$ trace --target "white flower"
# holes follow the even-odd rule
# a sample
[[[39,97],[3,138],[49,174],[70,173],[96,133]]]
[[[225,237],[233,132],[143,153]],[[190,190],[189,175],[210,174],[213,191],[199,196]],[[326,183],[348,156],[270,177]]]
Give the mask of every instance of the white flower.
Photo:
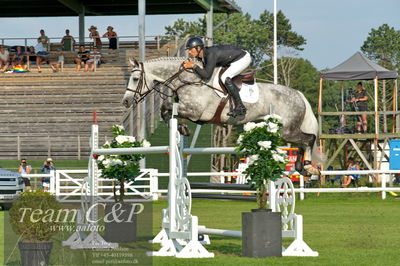
[[[124,143],[126,140],[127,142],[127,140],[126,136],[122,135],[119,135],[115,137],[115,140],[120,144]]]
[[[102,162],[105,168],[108,168],[111,164],[111,159],[107,159]]]
[[[275,152],[276,153],[272,153],[272,155],[273,159],[277,162],[285,162],[285,158],[281,155]]]
[[[259,159],[259,155],[257,153],[256,155],[252,155],[248,157],[248,165],[252,165],[253,163],[257,163],[255,162]]]
[[[267,125],[265,122],[258,122],[260,123],[256,123],[256,127],[263,127]]]
[[[269,150],[267,149],[271,148],[271,146],[272,142],[270,141],[258,141],[257,143],[261,148],[261,150]]]
[[[276,151],[277,153],[282,155],[286,155],[288,153],[286,151],[279,148],[277,148]]]
[[[279,128],[277,124],[272,122],[269,122],[268,124],[268,128],[269,132],[274,133],[276,133],[277,132]]]
[[[243,139],[243,135],[239,135],[239,136],[236,142],[237,144],[241,144],[241,143]]]
[[[98,158],[99,161],[103,161],[105,158],[105,156],[104,155],[100,155]]]
[[[244,125],[244,130],[247,132],[253,130],[255,127],[256,129],[256,124],[253,122],[249,122]]]
[[[127,140],[132,143],[136,141],[136,138],[132,136],[127,136]]]
[[[271,114],[273,115],[267,115],[262,119],[266,120],[271,119],[269,118],[275,119],[279,121],[283,120],[282,119],[282,117],[276,114]]]
[[[113,125],[116,127],[120,130],[121,130],[125,131],[124,127],[121,125]]]
[[[119,159],[112,159],[111,161],[111,165],[114,165],[112,166],[117,165],[123,165],[123,162]]]
[[[110,144],[109,140],[108,142],[107,140],[103,145],[102,147],[109,146]]]
[[[151,143],[148,141],[144,139],[142,145],[144,148],[147,148],[151,146]]]

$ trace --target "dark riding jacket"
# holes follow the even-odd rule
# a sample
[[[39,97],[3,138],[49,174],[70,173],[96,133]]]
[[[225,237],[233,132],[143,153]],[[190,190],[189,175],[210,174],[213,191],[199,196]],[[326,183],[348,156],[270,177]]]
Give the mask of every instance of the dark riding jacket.
[[[203,61],[204,69],[196,65],[193,69],[203,80],[209,80],[211,77],[216,66],[217,67],[229,67],[231,63],[236,61],[242,58],[246,53],[246,52],[242,47],[238,47],[229,45],[223,45],[219,46],[205,47],[203,53]]]

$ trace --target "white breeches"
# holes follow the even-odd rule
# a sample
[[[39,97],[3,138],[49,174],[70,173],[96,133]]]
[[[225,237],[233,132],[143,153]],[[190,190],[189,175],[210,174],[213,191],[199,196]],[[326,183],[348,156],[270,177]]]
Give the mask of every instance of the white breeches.
[[[227,77],[232,78],[237,75],[239,74],[249,66],[251,62],[251,57],[249,53],[247,51],[246,53],[243,57],[236,61],[232,63],[231,64],[223,74],[221,77],[222,82],[226,83],[225,82],[225,80]]]

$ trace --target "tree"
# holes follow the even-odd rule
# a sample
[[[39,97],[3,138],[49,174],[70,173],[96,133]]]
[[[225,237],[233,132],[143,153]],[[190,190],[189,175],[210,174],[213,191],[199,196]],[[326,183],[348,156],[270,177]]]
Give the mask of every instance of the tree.
[[[214,14],[214,25],[222,25],[214,30],[214,45],[229,44],[244,47],[253,55],[253,65],[258,66],[264,60],[272,56],[273,37],[273,14],[266,10],[261,14],[259,19],[252,19],[249,14],[234,13],[229,15],[225,14]],[[282,47],[289,47],[295,50],[302,50],[301,46],[306,44],[305,38],[293,31],[289,19],[286,18],[282,11],[279,11],[277,15],[278,31],[278,44]],[[178,19],[172,26],[166,26],[166,35],[173,36],[177,35],[182,38],[188,35],[195,35],[204,36],[206,32],[206,19],[204,17],[194,22],[187,22],[182,19]]]
[[[201,20],[197,21],[184,21],[183,19],[179,18],[180,19],[176,20],[172,26],[166,26],[165,28],[166,32],[165,35],[171,36],[171,37],[167,39],[171,39],[175,36],[184,37],[188,35],[205,35],[206,30],[205,25]]]
[[[400,70],[400,31],[393,28],[386,24],[382,24],[378,29],[372,29],[367,38],[364,42],[360,50],[365,54],[371,59],[378,62],[381,65],[389,69]]]

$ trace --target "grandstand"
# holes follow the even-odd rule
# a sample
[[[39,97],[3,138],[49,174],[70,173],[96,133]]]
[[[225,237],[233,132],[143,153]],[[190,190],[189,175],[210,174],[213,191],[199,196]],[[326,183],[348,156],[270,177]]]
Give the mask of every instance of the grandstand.
[[[48,156],[58,159],[76,159],[85,158],[89,153],[89,144],[90,127],[92,123],[92,112],[97,110],[100,129],[100,141],[106,140],[111,138],[110,126],[114,124],[121,124],[123,119],[127,119],[126,110],[121,104],[122,97],[125,91],[127,81],[130,74],[129,57],[138,57],[137,43],[125,44],[116,51],[109,51],[105,46],[102,51],[104,63],[94,72],[75,72],[75,66],[72,62],[74,53],[66,53],[63,72],[53,73],[49,65],[42,66],[42,73],[38,73],[35,66],[31,66],[31,73],[20,73],[0,74],[0,138],[0,160],[18,159],[24,157],[32,159],[42,159]],[[174,44],[165,43],[161,46],[151,42],[146,44],[146,59],[169,55]],[[148,107],[153,115],[147,118],[153,131],[158,117],[160,102],[153,102]],[[138,131],[135,123],[131,123],[130,132],[134,134]],[[134,119],[138,115],[132,113]]]

